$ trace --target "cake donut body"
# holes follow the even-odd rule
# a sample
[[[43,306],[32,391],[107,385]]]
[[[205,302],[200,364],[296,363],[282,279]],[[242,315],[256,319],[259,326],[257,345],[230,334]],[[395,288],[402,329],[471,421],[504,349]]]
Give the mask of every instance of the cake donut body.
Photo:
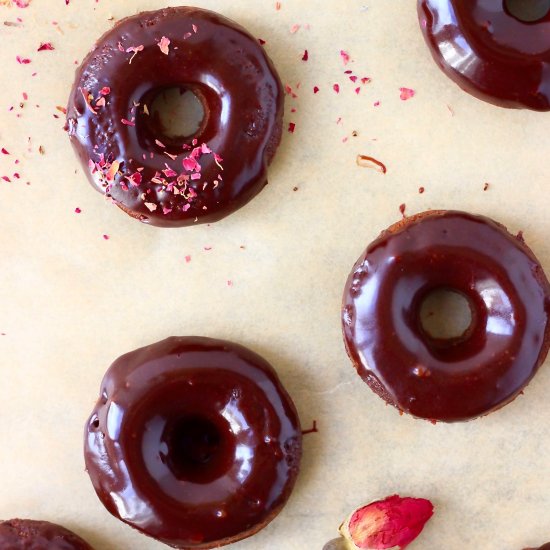
[[[11,519],[13,520],[0,521],[0,549],[5,550],[94,550],[86,542],[74,533],[63,527],[49,522],[23,519]]]
[[[173,337],[122,356],[110,367],[103,380],[100,398],[87,424],[85,432],[85,460],[87,469],[97,494],[110,513],[144,533],[176,548],[208,549],[231,543],[252,535],[262,528],[276,516],[290,496],[299,469],[302,436],[296,410],[273,369],[265,360],[246,348],[229,342],[197,337]]]
[[[474,96],[499,106],[513,108],[527,108],[539,111],[550,111],[550,3],[545,0],[510,0],[506,1],[460,0],[418,0],[418,10],[422,31],[433,57],[442,70],[463,89]],[[516,7],[529,21],[520,20],[507,5]],[[537,14],[542,17],[533,19],[529,14]]]
[[[281,139],[284,94],[280,80],[270,60],[256,39],[241,27],[216,13],[192,7],[178,7],[143,13],[124,19],[102,37],[78,69],[69,101],[66,127],[74,147],[93,186],[131,216],[151,225],[173,227],[216,221],[239,209],[256,195],[267,184],[267,170]],[[162,125],[149,109],[160,93],[175,87],[194,93],[203,106],[204,118],[196,133],[191,136],[176,138],[164,135]]]
[[[549,345],[549,315],[550,285],[538,261],[522,240],[509,234],[503,226],[487,218],[456,211],[429,211],[401,221],[382,233],[360,257],[347,281],[343,302],[343,331],[347,351],[357,371],[373,391],[400,410],[421,418],[451,422],[470,419],[490,413],[513,400],[533,377],[546,356]],[[436,290],[454,291],[467,300],[471,313],[471,323],[462,335],[448,339],[433,338],[423,327],[419,313],[424,299]]]

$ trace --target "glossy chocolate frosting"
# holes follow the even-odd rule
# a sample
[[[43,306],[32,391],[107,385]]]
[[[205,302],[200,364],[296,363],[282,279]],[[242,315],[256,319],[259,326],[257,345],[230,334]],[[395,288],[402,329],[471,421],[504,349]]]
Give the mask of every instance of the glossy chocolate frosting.
[[[467,92],[479,98],[499,106],[514,108],[527,108],[540,111],[550,110],[550,12],[537,21],[525,22],[513,16],[501,0],[418,0],[418,10],[422,30],[435,61],[448,76]]]
[[[294,406],[272,367],[258,355],[243,347],[229,342],[197,337],[174,337],[124,355],[115,361],[104,377],[99,400],[86,426],[85,435],[85,461],[91,480],[100,499],[112,514],[144,533],[174,547],[207,549],[234,542],[254,534],[275,517],[289,497],[299,470],[302,437],[298,417]]]
[[[254,197],[267,184],[267,168],[281,139],[284,93],[277,73],[258,41],[240,26],[216,13],[192,7],[178,7],[143,13],[124,19],[102,37],[78,69],[68,105],[67,128],[71,140],[92,185],[129,214],[143,222],[159,226],[173,227],[216,221],[239,209]],[[203,104],[205,116],[197,132],[189,137],[174,138],[163,134],[162,126],[149,110],[154,99],[160,92],[175,87],[193,92]]]
[[[547,543],[537,548],[528,548],[524,550],[550,550],[550,543]]]
[[[49,522],[23,519],[14,519],[6,521],[0,521],[0,549],[5,550],[94,550],[86,542],[74,533],[63,527]]]
[[[358,260],[346,284],[343,302],[343,330],[347,351],[357,371],[374,391],[397,408],[418,417],[449,422],[471,419],[498,409],[515,398],[532,378],[546,356],[549,344],[549,312],[550,286],[538,261],[522,240],[509,234],[503,226],[487,218],[457,211],[430,211],[404,220],[381,234]],[[461,336],[451,339],[434,339],[423,328],[419,313],[424,298],[437,289],[452,290],[465,297],[469,304],[472,316],[471,324]]]

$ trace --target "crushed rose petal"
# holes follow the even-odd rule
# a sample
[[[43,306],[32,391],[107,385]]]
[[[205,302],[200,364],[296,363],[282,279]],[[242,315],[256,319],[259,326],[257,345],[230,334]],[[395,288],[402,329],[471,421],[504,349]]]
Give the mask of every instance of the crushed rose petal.
[[[130,47],[125,50],[127,54],[128,53],[133,52],[133,54],[129,61],[129,63],[130,65],[137,54],[138,53],[144,50],[144,45],[138,45],[140,46]]]
[[[403,87],[399,89],[400,91],[400,99],[404,101],[406,101],[414,97],[416,92],[412,89]]]
[[[87,108],[95,115],[97,114],[97,110],[96,112],[91,105],[91,100],[93,97],[87,91],[82,88],[79,88],[80,91],[85,101]]]
[[[350,59],[350,57],[349,53],[343,50],[341,50],[340,53],[340,55],[342,59],[344,65],[346,65],[349,63]]]
[[[163,36],[159,42],[158,43],[159,48],[163,54],[168,55],[169,53],[169,46],[171,42],[169,38]]]
[[[53,45],[52,44],[48,42],[49,43],[41,43],[37,51],[51,51],[55,49]]]
[[[364,155],[358,154],[356,160],[358,166],[366,168],[370,168],[374,169],[383,174],[387,174],[387,168],[384,163],[372,157]]]

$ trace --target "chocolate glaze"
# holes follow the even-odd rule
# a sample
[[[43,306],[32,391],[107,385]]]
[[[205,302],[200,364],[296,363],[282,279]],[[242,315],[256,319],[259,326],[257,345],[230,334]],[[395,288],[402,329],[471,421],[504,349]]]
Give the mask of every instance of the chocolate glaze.
[[[431,211],[403,220],[382,233],[358,260],[346,284],[343,302],[343,331],[347,351],[358,373],[377,394],[396,407],[417,417],[450,422],[471,419],[498,409],[515,398],[532,378],[546,356],[550,342],[549,309],[550,285],[538,261],[523,241],[510,235],[503,226],[487,218],[457,211]],[[452,339],[435,339],[423,330],[419,313],[425,296],[436,289],[454,290],[468,299],[473,321],[463,335]]]
[[[251,536],[272,520],[282,508],[290,495],[299,470],[302,439],[299,421],[295,408],[272,367],[258,355],[243,347],[229,342],[197,337],[173,337],[122,356],[109,368],[102,383],[100,397],[86,426],[85,435],[85,461],[91,480],[100,499],[113,515],[146,534],[177,548],[212,548]]]
[[[267,184],[267,167],[274,155],[281,138],[284,94],[278,75],[258,41],[240,26],[216,13],[192,7],[178,7],[143,13],[124,19],[102,37],[78,69],[68,105],[67,128],[71,140],[92,185],[130,215],[152,225],[173,227],[217,221],[245,205]],[[191,137],[175,139],[163,135],[159,120],[144,111],[159,92],[174,87],[179,87],[193,92],[203,104],[205,117],[198,131]],[[194,171],[183,167],[183,159],[204,142],[213,153],[200,155],[201,179],[185,181]],[[95,106],[103,88],[110,88],[103,106]],[[171,41],[166,55],[160,50],[159,43],[164,36]],[[110,181],[109,169],[120,162],[118,174]],[[85,99],[88,94],[94,96],[90,106],[97,114],[91,112]],[[213,152],[222,158],[220,169]],[[122,119],[133,122],[135,126],[123,123]],[[165,154],[178,155],[174,160]],[[126,50],[143,47],[143,51]],[[174,170],[166,175],[162,170]]]
[[[550,543],[547,543],[537,548],[528,548],[524,550],[550,550]]]
[[[91,546],[78,536],[64,527],[49,522],[23,519],[14,519],[6,521],[0,521],[0,549],[5,550],[93,550]]]
[[[538,21],[528,23],[521,21],[509,13],[502,0],[487,1],[479,0],[418,0],[418,11],[422,30],[435,61],[446,74],[467,92],[479,98],[499,106],[513,108],[527,108],[539,111],[550,111],[550,13]]]

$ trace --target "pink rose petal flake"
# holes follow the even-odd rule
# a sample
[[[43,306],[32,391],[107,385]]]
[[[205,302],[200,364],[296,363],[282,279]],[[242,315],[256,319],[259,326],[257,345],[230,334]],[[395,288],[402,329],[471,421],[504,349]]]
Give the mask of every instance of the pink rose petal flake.
[[[168,55],[169,53],[169,46],[171,42],[169,38],[163,36],[159,42],[158,44],[159,48],[164,55]]]
[[[144,50],[144,45],[138,45],[140,46],[135,46],[127,48],[125,51],[128,53],[132,52],[133,54],[129,61],[129,64],[131,64],[136,55],[140,52]]]
[[[415,92],[413,89],[401,87],[400,90],[400,99],[404,101],[406,101],[414,97],[415,96]]]
[[[342,59],[344,65],[346,65],[349,63],[350,59],[350,57],[349,53],[343,50],[341,50],[340,53],[340,55]]]

